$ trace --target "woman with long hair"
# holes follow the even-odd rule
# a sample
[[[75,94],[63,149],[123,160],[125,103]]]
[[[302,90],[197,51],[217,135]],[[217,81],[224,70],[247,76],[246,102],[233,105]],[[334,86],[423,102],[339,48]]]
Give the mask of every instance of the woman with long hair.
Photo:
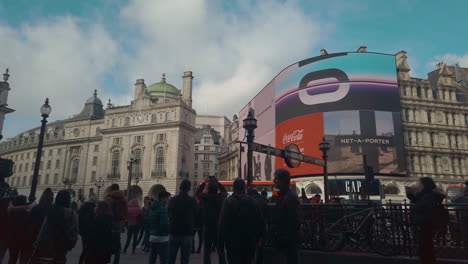
[[[75,247],[78,237],[78,218],[76,213],[70,209],[70,204],[71,200],[69,191],[63,190],[58,192],[54,204],[48,213],[41,227],[35,246],[32,261],[34,263],[52,262],[53,263],[66,263],[66,256],[68,252]]]
[[[112,215],[109,214],[108,204],[105,202],[99,202],[95,210],[95,214],[96,216],[91,226],[89,238],[88,249],[85,259],[85,264],[102,264],[109,263],[111,258],[112,252],[112,222],[113,220]]]
[[[36,240],[44,219],[51,208],[52,208],[54,195],[53,191],[49,188],[46,188],[42,194],[38,204],[32,208],[28,221],[28,225],[30,229],[31,235],[31,244],[35,242]]]

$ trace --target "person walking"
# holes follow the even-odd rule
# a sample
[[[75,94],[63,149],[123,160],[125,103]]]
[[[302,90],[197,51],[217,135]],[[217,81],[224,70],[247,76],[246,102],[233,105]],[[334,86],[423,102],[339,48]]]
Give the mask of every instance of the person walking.
[[[468,180],[465,184],[464,194],[453,201],[453,202],[456,206],[457,212],[457,221],[459,226],[461,238],[463,245],[463,246],[466,250],[466,254],[468,254],[468,209],[466,205],[467,203],[468,205]],[[457,204],[463,204],[466,206],[459,205]],[[468,260],[468,255],[467,258]]]
[[[199,199],[195,199],[197,203],[196,206],[196,213],[194,223],[194,228],[192,242],[192,253],[200,253],[203,243],[203,219],[202,210]],[[195,236],[198,235],[198,247],[196,251],[195,249]]]
[[[196,192],[196,195],[201,202],[203,219],[203,236],[204,252],[203,256],[204,264],[211,264],[211,253],[216,249],[218,253],[219,264],[224,264],[225,260],[224,251],[218,246],[218,225],[219,217],[224,199],[227,197],[227,190],[218,181],[215,177],[208,177],[199,187]],[[204,188],[208,183],[208,188],[207,193],[203,193]]]
[[[139,231],[137,243],[137,247],[141,243],[142,248],[143,246],[143,250],[145,253],[146,245],[145,237],[148,229],[147,227],[148,225],[148,215],[149,209],[151,204],[149,204],[149,197],[145,196],[143,202],[143,206],[141,209],[141,213],[139,223]]]
[[[262,233],[262,221],[259,207],[254,199],[245,193],[245,183],[243,179],[237,178],[233,184],[233,194],[224,201],[221,213],[219,219],[219,245],[221,250],[226,246],[228,263],[231,264],[249,264],[253,262],[257,243]]]
[[[8,224],[8,209],[10,205],[10,198],[8,197],[4,197],[0,199],[0,263],[3,263],[4,256],[8,249],[8,241],[10,230]]]
[[[32,259],[32,263],[66,263],[67,252],[74,248],[78,239],[78,216],[70,207],[70,194],[67,190],[62,190],[57,193],[54,205],[45,217],[33,249],[34,253]]]
[[[112,249],[114,257],[113,264],[119,264],[120,260],[121,244],[120,240],[121,240],[120,236],[126,222],[126,218],[128,209],[128,203],[126,198],[124,192],[119,190],[119,184],[111,184],[111,191],[105,198],[105,202],[108,204],[109,214],[111,214],[113,218],[112,241]]]
[[[267,213],[268,203],[268,201],[254,189],[250,189],[249,191],[248,189],[248,195],[254,199],[256,203],[256,205],[260,213],[261,218],[261,222],[259,238],[256,244],[255,257],[255,263],[262,264],[263,264],[264,260],[264,249],[263,249],[266,232],[266,228],[265,217]]]
[[[417,228],[417,234],[419,238],[419,256],[422,264],[435,264],[436,262],[433,244],[433,237],[435,229],[435,224],[438,224],[435,218],[436,217],[437,205],[444,199],[443,194],[438,193],[436,190],[436,186],[433,180],[427,176],[420,179],[417,189],[419,192],[416,193],[408,191],[407,196],[414,205],[414,209],[412,213],[413,221]]]
[[[95,209],[95,218],[91,224],[89,238],[87,253],[85,257],[84,264],[105,264],[110,262],[112,254],[112,238],[113,218],[109,211],[108,204],[105,202],[99,202]]]
[[[53,201],[54,195],[53,191],[49,188],[46,188],[42,194],[38,204],[32,208],[29,215],[27,227],[28,225],[30,232],[30,239],[28,244],[32,246],[32,245],[36,240],[44,220],[46,216],[52,208],[54,200]]]
[[[274,216],[272,222],[272,227],[273,237],[275,238],[274,245],[280,254],[285,257],[286,261],[283,263],[294,264],[299,264],[300,230],[300,203],[296,194],[290,190],[290,185],[291,177],[289,171],[284,169],[278,169],[274,174],[274,179],[275,187],[279,190],[278,197],[276,201]]]
[[[139,220],[141,216],[141,210],[137,200],[131,200],[129,204],[129,206],[127,216],[127,237],[123,253],[126,254],[127,250],[132,239],[133,237],[132,254],[135,254],[135,252],[138,240],[138,231],[139,233],[140,225]]]
[[[149,264],[155,264],[159,254],[160,260],[160,264],[168,264],[169,246],[169,223],[167,207],[166,208],[170,195],[171,194],[165,191],[161,191],[158,195],[158,199],[152,203],[150,212],[149,216],[150,222],[150,236],[149,241],[151,244],[149,259]]]
[[[8,228],[10,232],[8,243],[9,255],[9,264],[16,264],[19,258],[19,263],[24,264],[28,263],[31,254],[30,239],[29,241],[30,235],[27,223],[29,216],[27,201],[27,196],[20,195],[12,199],[12,207],[8,211]]]
[[[82,247],[82,251],[79,260],[79,264],[83,264],[88,249],[89,237],[91,233],[91,228],[94,221],[96,204],[94,200],[89,201],[84,203],[78,212],[79,233],[81,237]]]
[[[180,247],[181,257],[181,264],[188,264],[192,247],[192,243],[194,222],[197,211],[197,204],[194,198],[189,196],[189,192],[191,188],[191,182],[185,179],[181,183],[179,188],[180,192],[178,195],[169,200],[168,206],[169,220],[169,232],[170,236],[169,245],[169,264],[175,264],[177,255]]]

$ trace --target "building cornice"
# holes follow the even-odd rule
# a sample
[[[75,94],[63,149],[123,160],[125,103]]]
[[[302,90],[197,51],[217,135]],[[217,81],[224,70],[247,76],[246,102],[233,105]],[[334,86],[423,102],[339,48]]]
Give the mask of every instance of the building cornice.
[[[196,132],[196,128],[192,126],[187,123],[179,121],[174,122],[156,123],[144,125],[134,126],[130,126],[111,128],[101,129],[100,131],[103,135],[110,134],[128,132],[138,132],[150,130],[177,128],[179,127],[187,130],[191,132]]]

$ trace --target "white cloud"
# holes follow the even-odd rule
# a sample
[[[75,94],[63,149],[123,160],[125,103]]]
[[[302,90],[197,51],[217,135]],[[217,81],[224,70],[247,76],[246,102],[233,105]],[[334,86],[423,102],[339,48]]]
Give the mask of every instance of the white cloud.
[[[435,56],[433,60],[432,61],[428,63],[428,67],[431,66],[429,67],[435,68],[437,63],[442,61],[448,65],[453,65],[458,63],[461,67],[468,67],[468,54],[462,55],[450,54],[447,54],[443,55]]]
[[[147,84],[159,81],[160,73],[166,72],[168,81],[180,88],[182,82],[180,77],[183,71],[192,70],[196,79],[194,91],[194,107],[200,114],[205,112],[230,115],[238,111],[255,95],[283,68],[297,61],[311,56],[320,37],[319,26],[292,1],[281,3],[277,1],[259,1],[252,6],[240,4],[235,13],[228,12],[215,5],[211,5],[212,1],[195,0],[189,1],[182,0],[166,1],[143,1],[133,0],[121,12],[122,18],[140,32],[139,41],[134,43],[132,47],[136,52],[127,64],[129,80],[142,77],[147,79]]]
[[[10,68],[10,83],[11,89],[8,101],[9,106],[16,109],[15,113],[6,116],[4,135],[13,136],[17,133],[40,124],[39,107],[48,96],[53,109],[50,119],[53,120],[66,118],[80,112],[86,99],[91,96],[94,89],[102,91],[101,87],[104,74],[111,70],[115,62],[118,47],[107,32],[99,25],[82,26],[77,19],[70,17],[59,17],[33,24],[24,24],[19,28],[14,28],[4,25],[0,25],[0,37],[2,45],[0,52],[2,72],[6,66]]]

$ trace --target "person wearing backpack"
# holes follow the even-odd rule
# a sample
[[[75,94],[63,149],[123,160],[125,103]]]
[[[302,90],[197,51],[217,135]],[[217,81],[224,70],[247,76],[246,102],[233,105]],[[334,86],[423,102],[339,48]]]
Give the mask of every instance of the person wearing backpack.
[[[54,205],[48,213],[43,222],[36,241],[33,247],[33,252],[32,263],[66,263],[66,256],[69,251],[74,248],[78,239],[78,216],[70,207],[71,200],[69,191],[62,190],[57,193]]]
[[[109,209],[109,214],[113,217],[112,240],[112,250],[114,257],[113,264],[119,264],[120,260],[121,244],[121,240],[120,236],[126,222],[126,218],[128,211],[128,203],[126,198],[124,192],[119,190],[119,184],[111,184],[111,192],[105,197],[105,201],[108,205]]]
[[[435,254],[433,244],[433,239],[434,233],[447,225],[448,221],[448,211],[443,206],[441,202],[444,198],[444,195],[436,191],[436,186],[432,178],[424,177],[420,179],[418,187],[419,192],[415,194],[413,192],[409,192],[407,196],[413,204],[412,220],[416,227],[419,240],[419,256],[422,264],[432,264],[436,263]]]
[[[233,184],[233,194],[224,201],[221,213],[219,219],[219,240],[220,250],[226,247],[227,253],[227,257],[229,264],[250,264],[254,259],[256,245],[259,240],[262,233],[263,222],[259,207],[254,199],[245,193],[245,183],[243,179],[237,178]]]

